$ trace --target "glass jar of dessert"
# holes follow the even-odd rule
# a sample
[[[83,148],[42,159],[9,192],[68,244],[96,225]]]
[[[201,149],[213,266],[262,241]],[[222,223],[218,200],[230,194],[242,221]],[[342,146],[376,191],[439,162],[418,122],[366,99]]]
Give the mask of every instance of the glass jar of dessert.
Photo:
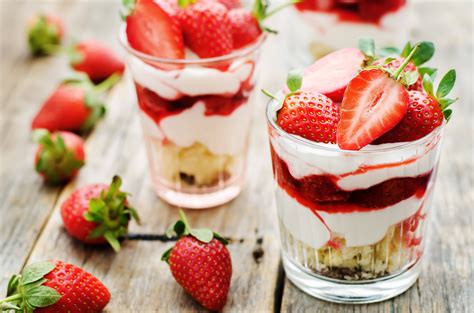
[[[251,14],[251,12],[242,8],[228,8],[219,2],[199,1],[180,7],[176,1],[155,1],[139,0],[128,14],[121,35],[121,41],[128,53],[128,67],[134,82],[153,181],[157,194],[169,203],[189,208],[205,208],[220,205],[236,197],[240,191],[244,178],[250,127],[253,110],[252,96],[258,69],[258,60],[260,49],[265,37],[257,21],[250,19],[250,25],[240,24],[234,27],[232,17]]]
[[[287,88],[272,100],[266,107],[284,266],[288,278],[297,286],[311,295],[329,301],[347,303],[366,303],[384,300],[402,293],[416,281],[420,271],[419,261],[424,253],[426,219],[431,206],[444,125],[452,112],[447,108],[454,100],[445,98],[454,84],[455,73],[452,69],[442,78],[437,91],[433,90],[432,76],[426,73],[422,83],[418,80],[425,70],[421,66],[433,53],[431,43],[424,42],[411,48],[405,57],[393,55],[387,58],[374,55],[373,41],[361,43],[361,50],[353,48],[338,50],[319,60],[303,73],[290,73]]]
[[[298,33],[298,37],[303,37],[304,44],[308,46],[309,54],[314,60],[334,50],[349,46],[355,46],[359,38],[364,37],[374,38],[382,46],[399,46],[410,39],[410,33],[412,26],[412,15],[408,1],[404,0],[303,0],[295,4],[297,15],[302,17],[302,25],[298,24],[293,31]]]

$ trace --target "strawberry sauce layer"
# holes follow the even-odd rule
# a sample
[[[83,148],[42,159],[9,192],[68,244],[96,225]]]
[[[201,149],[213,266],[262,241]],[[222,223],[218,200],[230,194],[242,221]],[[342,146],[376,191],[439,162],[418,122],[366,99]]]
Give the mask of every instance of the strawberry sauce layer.
[[[425,174],[415,177],[393,178],[380,183],[369,188],[350,191],[341,190],[336,184],[338,177],[330,175],[311,175],[298,179],[294,178],[289,171],[287,163],[279,157],[271,146],[271,151],[275,178],[281,188],[285,190],[290,196],[304,206],[309,208],[313,211],[324,211],[330,213],[345,213],[370,211],[382,209],[414,196],[421,198],[425,193],[428,182],[431,175],[431,171]]]
[[[312,11],[336,15],[339,21],[354,23],[366,23],[379,24],[382,17],[387,14],[392,12],[396,12],[406,4],[406,0],[356,0],[352,1],[330,0],[303,0],[303,1],[295,5],[298,10],[303,11]]]
[[[253,87],[239,90],[239,92],[231,97],[219,96],[215,95],[195,96],[196,97],[185,96],[177,100],[170,101],[160,97],[154,92],[135,83],[137,93],[139,108],[146,113],[158,126],[162,120],[167,117],[179,114],[199,102],[204,103],[206,108],[205,115],[208,116],[216,115],[227,116],[231,114],[237,108],[248,101],[248,97]]]

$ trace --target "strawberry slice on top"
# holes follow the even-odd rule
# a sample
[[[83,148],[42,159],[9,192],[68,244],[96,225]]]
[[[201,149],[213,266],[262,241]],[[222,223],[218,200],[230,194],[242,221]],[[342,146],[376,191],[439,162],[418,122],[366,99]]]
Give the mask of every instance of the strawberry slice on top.
[[[418,44],[397,70],[392,75],[381,68],[371,68],[361,71],[355,78],[351,80],[345,92],[343,100],[341,104],[341,119],[337,131],[337,141],[340,148],[347,150],[358,150],[372,142],[395,127],[403,118],[406,114],[408,108],[409,96],[405,86],[398,80],[400,75],[403,71],[419,48]]]
[[[184,59],[184,43],[179,21],[171,15],[171,10],[164,8],[160,2],[156,2],[152,0],[138,0],[133,7],[129,8],[130,12],[126,18],[126,31],[128,42],[132,48],[149,55],[163,58],[180,59]]]
[[[327,96],[336,102],[341,102],[347,86],[351,80],[355,77],[363,65],[365,58],[364,54],[358,48],[346,48],[335,51],[329,54],[315,62],[315,63],[305,70],[303,84],[300,91],[307,91],[318,92]]]

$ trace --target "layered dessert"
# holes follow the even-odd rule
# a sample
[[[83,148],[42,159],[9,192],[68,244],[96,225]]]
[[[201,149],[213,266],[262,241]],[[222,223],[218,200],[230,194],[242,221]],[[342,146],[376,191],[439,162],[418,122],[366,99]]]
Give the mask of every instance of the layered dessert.
[[[197,1],[160,1],[140,0],[128,9],[123,36],[124,45],[129,52],[128,65],[134,81],[153,179],[159,195],[173,204],[189,207],[210,207],[226,202],[238,194],[243,179],[252,111],[250,98],[254,89],[259,48],[264,40],[260,22],[265,16],[264,8],[258,17],[251,11],[241,7],[238,1],[201,0]]]
[[[351,281],[365,281],[401,273],[416,263],[423,253],[423,230],[432,197],[443,127],[452,112],[448,107],[454,100],[446,98],[454,83],[455,73],[452,69],[442,79],[437,92],[433,90],[432,71],[420,66],[433,56],[433,45],[426,41],[413,47],[409,44],[398,54],[383,57],[377,54],[372,40],[362,40],[359,49],[349,48],[336,51],[319,60],[302,73],[290,73],[287,87],[269,103],[267,111],[277,204],[284,258],[306,271],[336,280]]]
[[[310,49],[313,55],[317,58],[333,50],[349,46],[355,46],[358,38],[363,37],[374,38],[380,45],[400,45],[408,40],[411,26],[411,14],[406,0],[303,0],[295,4],[298,13],[312,31],[312,39],[310,43]]]

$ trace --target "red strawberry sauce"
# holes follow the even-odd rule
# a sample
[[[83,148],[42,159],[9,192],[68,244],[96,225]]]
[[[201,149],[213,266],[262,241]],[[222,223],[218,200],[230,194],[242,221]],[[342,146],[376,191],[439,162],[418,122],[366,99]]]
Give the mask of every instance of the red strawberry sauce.
[[[416,195],[420,199],[425,193],[428,182],[431,175],[431,171],[425,174],[415,177],[394,178],[387,180],[369,188],[350,191],[341,190],[336,184],[338,177],[330,175],[311,175],[298,179],[294,178],[289,171],[287,163],[278,156],[272,146],[271,150],[274,175],[276,180],[280,187],[286,191],[290,196],[304,206],[310,209],[320,218],[317,211],[324,211],[330,213],[346,213],[379,210],[392,205]],[[388,163],[387,167],[392,166]]]
[[[303,0],[295,5],[298,10],[303,11],[313,11],[336,15],[339,21],[355,23],[360,23],[379,24],[382,17],[386,14],[392,12],[396,12],[406,4],[406,0],[355,0],[351,1],[331,0]]]

